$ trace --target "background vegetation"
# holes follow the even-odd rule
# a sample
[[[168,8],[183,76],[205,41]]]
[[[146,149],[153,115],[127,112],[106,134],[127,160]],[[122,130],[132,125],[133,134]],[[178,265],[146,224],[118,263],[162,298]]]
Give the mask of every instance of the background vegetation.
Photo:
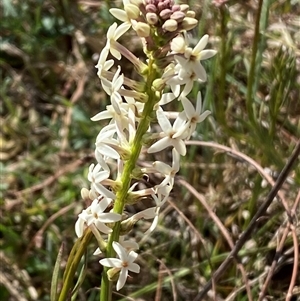
[[[163,210],[159,227],[150,237],[144,237],[143,232],[148,223],[141,221],[132,234],[141,244],[140,256],[141,274],[130,278],[120,295],[115,295],[115,301],[127,296],[127,300],[196,300],[201,289],[224,260],[266,197],[271,188],[265,178],[275,182],[300,137],[299,71],[300,67],[299,1],[236,1],[232,0],[218,7],[219,1],[188,1],[199,17],[199,27],[191,32],[195,44],[204,33],[210,34],[210,47],[218,50],[218,55],[205,65],[209,75],[207,84],[200,84],[193,92],[192,99],[201,89],[205,108],[212,111],[210,118],[202,124],[193,140],[200,141],[213,141],[214,144],[189,146],[188,154],[182,165],[181,176],[169,202]],[[74,226],[77,215],[85,205],[81,199],[80,189],[89,185],[86,178],[89,164],[93,161],[94,140],[103,124],[93,123],[89,118],[106,107],[107,99],[102,90],[94,67],[104,43],[107,29],[114,20],[108,12],[109,7],[121,6],[120,1],[16,0],[3,0],[1,6],[1,138],[1,178],[0,187],[1,209],[0,241],[1,247],[1,273],[0,300],[49,300],[52,271],[60,246],[64,242],[63,266],[75,239]],[[285,300],[291,281],[295,284],[292,300],[300,300],[300,278],[293,280],[293,268],[299,266],[297,241],[300,241],[299,220],[300,168],[299,157],[281,190],[281,197],[276,198],[263,216],[258,220],[254,231],[239,253],[239,260],[247,279],[243,278],[240,266],[234,261],[208,294],[205,300],[251,300],[257,300],[265,284],[266,300]],[[98,257],[92,255],[96,245],[95,241],[87,257],[86,277],[77,299],[84,301],[98,300],[101,271]],[[141,46],[138,41],[127,36],[121,42],[142,57]],[[274,258],[278,261],[270,276],[270,282],[265,281]],[[195,196],[185,185],[184,179],[200,194]],[[126,73],[132,73],[125,59],[121,64]],[[263,3],[259,25],[256,24],[259,8],[259,3]],[[135,208],[128,208],[129,213],[134,213]],[[220,144],[229,147],[222,150]],[[250,165],[248,157],[254,160]],[[168,151],[164,155],[168,161]]]

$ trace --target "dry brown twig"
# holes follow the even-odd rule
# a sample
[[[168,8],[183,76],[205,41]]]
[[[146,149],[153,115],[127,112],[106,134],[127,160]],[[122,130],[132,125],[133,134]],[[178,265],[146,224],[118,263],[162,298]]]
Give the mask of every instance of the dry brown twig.
[[[243,232],[236,244],[234,248],[212,276],[211,280],[209,280],[202,290],[194,299],[194,301],[199,301],[203,299],[211,287],[213,281],[217,281],[223,274],[231,262],[238,254],[238,253],[245,243],[251,234],[256,225],[258,218],[262,216],[270,205],[278,193],[281,187],[285,181],[300,153],[300,139],[294,149],[294,150],[285,166],[279,175],[275,184],[270,191],[266,199],[259,208],[254,216],[250,222],[247,229]],[[198,145],[208,146],[213,147],[225,149],[219,145],[215,143],[205,142],[199,142]],[[242,155],[246,157],[246,155]],[[231,149],[228,150],[231,151]]]
[[[275,256],[274,254],[274,259],[268,272],[267,276],[260,293],[258,301],[262,301],[266,293],[268,286],[273,275],[277,264],[280,258],[280,256],[284,247],[284,244],[288,235],[291,230],[292,225],[290,221],[288,220],[281,238],[279,243],[277,246]],[[295,282],[297,274],[298,256],[298,247],[293,251],[295,252],[294,263],[294,269],[293,274],[291,279],[291,283],[289,288],[286,301],[290,300]],[[293,218],[300,201],[300,192],[299,192],[291,212]],[[297,245],[297,235],[293,235],[294,246]],[[295,228],[292,232],[292,233],[295,232]],[[287,297],[290,296],[289,298]]]
[[[177,295],[176,288],[172,273],[162,260],[156,259],[160,264],[159,268],[158,277],[158,283],[155,297],[155,301],[160,301],[161,299],[161,291],[162,293],[164,274],[166,273],[168,274],[171,280],[171,284],[173,296],[173,300],[176,301],[177,301]]]

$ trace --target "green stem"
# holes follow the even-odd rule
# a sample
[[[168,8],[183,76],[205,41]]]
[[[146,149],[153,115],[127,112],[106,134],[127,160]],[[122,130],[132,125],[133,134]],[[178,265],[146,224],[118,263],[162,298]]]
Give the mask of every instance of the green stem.
[[[142,117],[137,129],[136,134],[131,146],[131,154],[129,159],[125,163],[123,172],[120,181],[122,186],[117,192],[113,212],[115,213],[122,214],[125,206],[128,192],[131,184],[132,172],[136,166],[136,163],[139,157],[143,144],[143,137],[149,127],[154,106],[160,100],[160,95],[157,95],[152,88],[154,80],[160,77],[155,65],[153,59],[149,59],[148,72],[145,87],[145,94],[149,97],[143,109]],[[108,280],[107,273],[109,268],[105,268],[102,275],[101,288],[100,301],[111,301],[112,295],[112,282]],[[107,247],[106,257],[110,258],[115,256],[115,252],[112,246],[113,241],[119,241],[121,222],[118,222],[114,225],[112,234],[109,237]]]
[[[256,125],[254,112],[253,107],[253,94],[257,91],[254,91],[255,77],[256,61],[258,48],[260,37],[260,25],[261,13],[263,4],[263,0],[259,0],[258,8],[257,13],[256,20],[255,24],[254,37],[252,48],[252,54],[250,68],[249,72],[247,88],[246,103],[247,110],[250,122],[254,126]]]

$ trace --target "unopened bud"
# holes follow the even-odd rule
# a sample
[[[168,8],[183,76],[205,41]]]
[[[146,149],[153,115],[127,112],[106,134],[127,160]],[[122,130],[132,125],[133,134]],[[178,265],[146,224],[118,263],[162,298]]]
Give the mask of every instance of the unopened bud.
[[[195,18],[196,14],[194,11],[190,10],[186,12],[186,17]]]
[[[155,79],[152,84],[153,90],[156,91],[162,91],[164,89],[165,85],[165,81],[163,79],[159,78],[157,79]]]
[[[175,3],[172,7],[172,12],[178,11],[182,10],[181,9],[180,5],[176,4]]]
[[[189,10],[189,5],[185,4],[180,4],[180,10],[185,13]]]
[[[172,32],[176,31],[178,27],[178,23],[175,21],[177,20],[169,19],[163,24],[162,28],[167,31]]]
[[[156,13],[157,11],[157,9],[155,5],[153,4],[147,4],[146,6],[146,10],[147,12],[151,12]]]
[[[158,20],[158,16],[153,12],[149,12],[146,14],[146,18],[147,22],[151,25],[153,25],[157,24]]]
[[[150,34],[150,26],[148,24],[141,22],[137,22],[137,23],[134,27],[134,29],[139,37],[143,37],[145,38],[149,36]]]
[[[173,13],[172,10],[168,9],[166,9],[162,10],[159,14],[159,16],[164,20],[170,19],[169,18],[172,14]]]
[[[140,10],[136,5],[132,4],[128,4],[124,6],[124,9],[126,13],[129,18],[134,20],[138,18],[140,14]]]
[[[90,201],[89,192],[89,190],[85,188],[82,188],[81,191],[81,196],[84,201]]]
[[[180,22],[186,17],[184,13],[180,11],[177,11],[173,13],[170,17],[170,19],[173,19],[177,21],[178,22]]]
[[[121,222],[120,236],[121,235],[125,235],[129,233],[133,228],[134,226],[138,221],[138,219],[135,219],[129,218]],[[133,204],[132,202],[131,204]]]
[[[182,22],[182,28],[187,31],[192,29],[196,27],[198,23],[198,21],[196,19],[188,17],[185,17]]]
[[[109,269],[107,273],[107,274],[109,281],[117,281],[117,280],[119,276],[120,268],[118,268],[114,267],[114,268]]]
[[[186,45],[187,47],[185,40],[182,36],[178,36],[174,38],[171,42],[171,50],[175,52],[176,53],[184,53],[186,49]]]

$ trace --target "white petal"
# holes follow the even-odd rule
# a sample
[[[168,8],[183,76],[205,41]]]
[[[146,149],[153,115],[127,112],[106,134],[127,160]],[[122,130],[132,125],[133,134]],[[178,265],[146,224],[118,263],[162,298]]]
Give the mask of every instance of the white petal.
[[[138,254],[136,252],[132,251],[131,250],[127,256],[127,262],[130,262],[131,264],[135,261],[138,256]]]
[[[110,48],[110,52],[116,59],[121,60],[122,57],[119,51],[115,50],[114,48]]]
[[[82,237],[84,230],[84,225],[85,221],[83,219],[79,218],[78,218],[75,224],[75,232],[78,238],[79,236],[79,238]]]
[[[110,95],[112,94],[112,83],[105,78],[102,78],[101,81],[102,87],[107,94]]]
[[[200,115],[201,114],[202,104],[202,98],[200,90],[197,94],[197,97],[196,110],[197,115]]]
[[[174,147],[180,155],[185,156],[186,154],[186,148],[185,144],[182,140],[178,139],[172,139],[174,140],[172,144],[173,144]]]
[[[119,76],[113,83],[113,87],[115,91],[118,91],[121,87],[123,84],[124,80],[124,76],[123,74]]]
[[[201,51],[201,55],[200,60],[205,60],[210,58],[214,56],[217,52],[216,50],[212,50],[208,49],[210,50],[205,50]]]
[[[149,153],[153,153],[158,152],[172,145],[171,142],[172,138],[171,140],[169,137],[165,137],[160,140],[156,142],[149,148],[147,152]]]
[[[188,118],[190,119],[194,117],[195,113],[195,109],[192,103],[185,97],[181,97],[181,101],[184,108],[185,113]]]
[[[117,23],[116,22],[112,24],[109,28],[107,32],[107,38],[110,39],[114,37],[117,26]]]
[[[118,291],[124,286],[127,279],[128,273],[128,269],[122,268],[124,269],[121,269],[117,283],[116,287],[117,291]]]
[[[128,20],[128,18],[126,12],[120,9],[115,8],[111,8],[110,10],[109,8],[109,12],[117,19],[123,22],[129,21]]]
[[[103,195],[108,198],[115,199],[116,197],[116,195],[112,192],[106,188],[102,185],[98,183],[95,183],[94,186],[96,190],[98,193]]]
[[[99,220],[95,220],[94,223],[98,230],[101,232],[106,234],[110,234],[112,231],[113,230],[106,225],[100,221]]]
[[[176,98],[176,96],[172,93],[164,93],[162,96],[160,102],[159,100],[159,105],[164,105],[170,102]]]
[[[184,88],[182,92],[180,97],[188,95],[192,90],[194,82],[194,80],[193,79],[189,79],[186,83]]]
[[[185,112],[180,112],[174,122],[173,127],[173,128],[176,132],[180,132],[186,122],[186,116]],[[177,135],[173,135],[173,137],[179,137],[178,133]]]
[[[129,23],[123,23],[116,29],[115,36],[115,40],[116,40],[120,37],[126,32],[128,31],[131,26],[131,24]]]
[[[129,271],[136,273],[139,273],[140,271],[140,266],[136,263],[133,262],[129,267]]]
[[[111,204],[112,200],[112,199],[106,197],[106,198],[101,199],[99,203],[98,204],[98,209],[97,213],[101,213],[105,211],[107,207]]]
[[[211,112],[207,110],[203,112],[199,117],[198,123],[199,123],[205,120],[207,116],[208,116],[212,113]]]
[[[194,62],[193,69],[193,70],[195,73],[198,79],[199,79],[204,82],[207,80],[207,76],[206,72],[204,68],[201,64],[201,63],[197,61],[198,62]]]
[[[97,121],[107,119],[113,118],[113,115],[111,111],[110,111],[107,110],[103,111],[97,114],[90,119],[93,121]]]
[[[127,261],[127,255],[126,250],[117,242],[115,240],[112,244],[113,247],[122,262]]]
[[[145,233],[145,235],[150,233],[153,232],[153,231],[156,227],[158,223],[158,214],[157,214],[154,219],[150,227]]]
[[[169,174],[171,170],[171,167],[167,164],[163,162],[160,161],[156,161],[152,164],[155,169],[162,174],[165,175]]]
[[[177,62],[183,67],[187,64],[188,60],[184,58],[183,57],[178,55],[179,56],[175,55],[174,57]]]
[[[180,167],[180,154],[176,151],[175,147],[172,151],[172,155],[173,159],[172,162],[172,166],[173,170],[177,173],[179,171]]]
[[[100,264],[107,267],[111,267],[122,268],[122,261],[120,259],[114,258],[104,258],[99,261]]]
[[[186,47],[186,43],[184,38],[182,36],[178,36],[174,38],[171,42],[171,50],[176,53],[184,53]]]
[[[192,52],[193,55],[197,55],[199,52],[205,48],[208,42],[208,40],[209,36],[207,34],[203,36],[194,48]]]
[[[107,213],[102,213],[98,214],[98,217],[100,221],[104,223],[108,223],[120,221],[122,217],[121,215],[116,213],[109,212]]]
[[[100,54],[97,65],[96,64],[96,68],[101,69],[102,69],[105,64],[106,62],[107,64],[107,58],[109,51],[110,50],[106,47],[104,48],[103,48]],[[110,61],[112,61],[111,59]]]
[[[94,251],[93,255],[97,255],[102,254],[102,250],[101,252],[100,248],[98,248]]]
[[[128,268],[130,272],[131,271],[135,273],[139,273],[140,271],[140,266],[139,265],[135,263],[131,263]]]
[[[95,183],[100,183],[105,180],[108,179],[109,175],[109,172],[107,171],[103,171],[96,173],[95,171],[94,176]]]
[[[159,124],[162,130],[166,133],[170,132],[171,130],[172,132],[172,127],[170,123],[170,122],[166,116],[163,111],[157,111],[156,113],[158,121]]]
[[[110,158],[117,159],[121,158],[117,151],[113,149],[113,148],[102,143],[100,144],[96,143],[97,149],[101,154]]]

